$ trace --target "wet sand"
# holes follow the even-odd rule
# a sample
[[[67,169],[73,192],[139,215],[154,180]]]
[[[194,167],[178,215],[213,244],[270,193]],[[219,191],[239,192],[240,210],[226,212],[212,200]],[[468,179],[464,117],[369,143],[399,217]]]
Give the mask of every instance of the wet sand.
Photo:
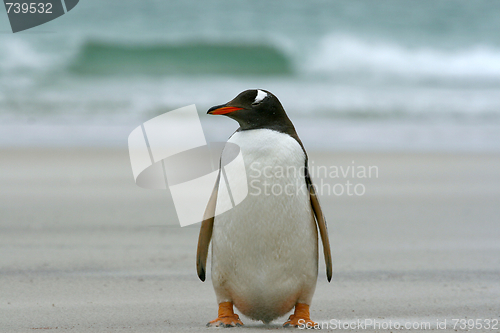
[[[83,332],[186,332],[207,331],[205,324],[216,317],[217,307],[209,275],[205,284],[198,280],[195,269],[195,256],[199,225],[182,228],[178,225],[175,210],[168,191],[141,189],[134,184],[126,150],[69,148],[61,149],[30,149],[0,150],[0,332],[32,332],[36,329]],[[453,319],[500,319],[500,154],[388,153],[332,153],[310,152],[310,158],[316,166],[378,166],[378,177],[367,178],[325,179],[323,184],[364,184],[364,196],[323,194],[321,200],[328,222],[334,262],[334,275],[331,283],[327,283],[322,262],[316,292],[311,309],[311,319],[322,322],[332,320],[423,323],[429,322],[434,329],[437,322],[447,321],[447,331],[454,332]],[[247,329],[277,329],[285,321],[286,316],[267,326],[242,317]],[[353,331],[381,331],[372,327],[356,327]],[[489,331],[475,328],[471,331]]]

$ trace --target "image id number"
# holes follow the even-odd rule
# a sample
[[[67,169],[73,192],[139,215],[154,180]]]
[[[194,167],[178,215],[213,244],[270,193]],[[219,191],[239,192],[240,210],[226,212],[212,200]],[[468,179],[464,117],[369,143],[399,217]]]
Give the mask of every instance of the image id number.
[[[468,329],[469,330],[482,329],[491,330],[489,329],[496,330],[499,328],[499,320],[497,319],[452,319],[454,324],[453,325],[453,329],[457,330],[458,329],[464,330]]]
[[[39,14],[45,13],[52,14],[52,4],[50,3],[15,3],[6,3],[7,7],[7,13],[10,13],[11,11],[16,14],[21,13],[41,13]]]

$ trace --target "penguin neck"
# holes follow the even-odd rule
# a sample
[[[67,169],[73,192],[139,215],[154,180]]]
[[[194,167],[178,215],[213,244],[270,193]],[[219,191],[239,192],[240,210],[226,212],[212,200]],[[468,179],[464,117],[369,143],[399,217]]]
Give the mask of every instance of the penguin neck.
[[[296,133],[295,129],[293,125],[289,119],[285,119],[288,121],[279,120],[275,121],[269,121],[269,119],[265,119],[265,121],[261,121],[261,119],[243,119],[238,121],[240,127],[237,131],[244,131],[258,129],[268,129],[291,135]]]
[[[286,134],[290,136],[296,140],[302,148],[303,151],[306,156],[306,162],[307,160],[307,154],[303,145],[292,123],[286,115],[284,119],[280,119],[276,121],[270,121],[267,118],[265,123],[257,121],[254,121],[257,119],[247,120],[237,120],[240,126],[236,132],[249,131],[251,130],[264,129],[270,130]]]

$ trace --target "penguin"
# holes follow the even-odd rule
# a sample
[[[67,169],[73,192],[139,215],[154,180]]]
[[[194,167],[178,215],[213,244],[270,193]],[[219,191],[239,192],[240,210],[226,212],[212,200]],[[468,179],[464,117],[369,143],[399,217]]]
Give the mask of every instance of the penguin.
[[[207,113],[211,115],[224,115],[237,121],[240,126],[227,141],[239,145],[247,175],[238,181],[246,181],[249,191],[247,196],[241,203],[224,213],[214,217],[217,204],[221,200],[218,196],[220,172],[207,206],[199,233],[196,264],[199,279],[205,282],[207,257],[211,241],[212,253],[211,276],[218,304],[218,317],[207,323],[207,326],[230,327],[244,325],[234,312],[233,305],[245,316],[267,324],[294,309],[293,313],[282,326],[289,327],[313,327],[316,323],[310,319],[309,309],[316,286],[318,271],[318,230],[322,241],[327,280],[332,281],[332,263],[327,226],[317,195],[308,170],[308,157],[303,145],[278,98],[270,92],[262,89],[245,90],[227,103],[210,108]],[[220,158],[224,160],[225,148]],[[233,182],[231,186],[239,186]]]

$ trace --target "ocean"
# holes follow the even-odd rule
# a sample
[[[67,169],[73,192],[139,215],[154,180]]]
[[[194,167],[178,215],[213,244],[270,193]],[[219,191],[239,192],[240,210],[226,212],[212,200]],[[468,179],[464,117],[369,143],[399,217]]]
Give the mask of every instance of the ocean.
[[[0,146],[126,146],[128,133],[143,122],[163,113],[187,105],[196,104],[208,140],[223,141],[238,127],[232,120],[204,115],[208,108],[228,101],[243,90],[257,88],[269,90],[280,99],[307,148],[322,150],[500,151],[500,0],[426,0],[262,1],[112,1],[82,0],[73,10],[53,21],[23,32],[12,34],[6,14],[0,14]]]

